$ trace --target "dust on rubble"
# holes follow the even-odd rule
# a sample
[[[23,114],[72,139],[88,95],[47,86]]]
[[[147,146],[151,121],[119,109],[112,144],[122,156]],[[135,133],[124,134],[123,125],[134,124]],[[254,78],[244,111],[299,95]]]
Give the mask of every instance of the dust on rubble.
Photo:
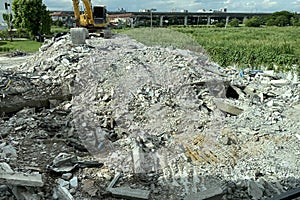
[[[279,194],[299,186],[299,119],[299,81],[284,74],[277,74],[271,71],[258,71],[244,70],[241,77],[241,71],[233,67],[221,67],[210,61],[206,55],[176,48],[148,47],[131,39],[124,35],[115,35],[110,39],[92,38],[87,41],[87,45],[73,47],[68,34],[45,42],[38,53],[32,56],[13,61],[16,65],[9,66],[1,60],[0,81],[0,127],[1,133],[0,198],[5,199],[204,199],[212,198],[222,199],[264,199]],[[31,180],[23,179],[24,176],[37,177]]]

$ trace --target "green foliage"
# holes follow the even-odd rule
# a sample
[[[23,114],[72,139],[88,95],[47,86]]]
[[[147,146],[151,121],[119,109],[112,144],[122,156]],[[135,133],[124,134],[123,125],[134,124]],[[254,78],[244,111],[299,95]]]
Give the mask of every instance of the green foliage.
[[[244,20],[246,21],[244,22],[246,27],[260,27],[262,24],[262,22],[260,18],[256,17],[253,17],[249,19]]]
[[[214,24],[215,26],[221,28],[221,27],[225,27],[225,22],[221,21],[222,22],[218,22]]]
[[[290,21],[291,21],[291,25],[294,26],[300,26],[300,19],[299,15],[294,15],[296,16],[292,17]]]
[[[266,25],[269,26],[281,26],[279,27],[286,26],[294,24],[293,23],[292,19],[293,20],[295,16],[296,15],[292,13],[287,11],[282,11],[278,12],[275,12],[271,15],[267,21]]]
[[[9,36],[9,34],[7,30],[2,30],[4,31],[0,31],[0,37],[2,40],[6,40]]]
[[[52,24],[53,26],[62,27],[64,26],[64,22],[61,20],[56,20],[52,22]]]
[[[51,32],[52,34],[64,32],[68,32],[71,30],[69,28],[65,27],[51,26]]]
[[[35,35],[42,34],[48,34],[50,33],[51,23],[51,19],[49,13],[50,12],[46,10],[46,6],[42,3],[42,0],[13,0],[13,3],[12,8],[14,12],[14,25],[18,28],[22,28],[26,29],[29,34],[33,36]]]
[[[258,69],[264,67],[271,69],[276,65],[284,66],[282,68],[288,69],[293,65],[297,65],[299,69],[300,61],[300,46],[298,45],[300,42],[299,33],[300,35],[300,29],[292,27],[266,27],[258,29],[254,28],[242,27],[238,29],[228,28],[229,29],[211,28],[192,29],[190,28],[173,28],[178,31],[190,35],[199,44],[204,48],[213,60],[222,66],[236,65],[243,68],[245,66]]]
[[[13,15],[11,14],[2,13],[4,14],[1,16],[3,16],[3,20],[5,21],[8,26],[10,26],[12,22],[13,18]]]
[[[233,19],[229,22],[229,25],[232,27],[238,27],[239,25],[239,20],[236,18],[235,18]]]
[[[146,45],[150,46],[154,46],[158,45],[163,47],[167,47],[171,46],[182,49],[188,49],[194,51],[203,53],[204,52],[203,48],[188,35],[172,30],[164,28],[137,28],[133,29],[123,29],[118,32],[122,31],[124,33],[140,42],[144,43]]]

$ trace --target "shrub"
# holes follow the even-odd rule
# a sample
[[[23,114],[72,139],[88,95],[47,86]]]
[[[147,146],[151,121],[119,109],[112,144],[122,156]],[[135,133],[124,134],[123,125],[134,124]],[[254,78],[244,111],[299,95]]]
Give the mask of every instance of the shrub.
[[[258,17],[253,17],[251,18],[246,20],[245,22],[245,26],[250,27],[260,27],[261,24],[262,26],[261,21]]]
[[[233,19],[229,22],[229,25],[232,27],[238,27],[239,25],[239,20],[236,18],[235,18]]]
[[[225,27],[225,23],[223,22],[218,22],[214,24],[216,25],[214,26],[219,27]]]

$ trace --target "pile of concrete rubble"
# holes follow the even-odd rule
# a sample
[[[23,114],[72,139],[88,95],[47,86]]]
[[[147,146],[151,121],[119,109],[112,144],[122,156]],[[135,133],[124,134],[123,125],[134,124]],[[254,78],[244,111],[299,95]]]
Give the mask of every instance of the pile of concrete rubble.
[[[221,67],[209,61],[208,56],[195,52],[173,48],[147,47],[124,35],[116,35],[109,39],[95,38],[88,39],[86,45],[76,46],[72,45],[69,34],[45,42],[38,53],[16,69],[0,70],[0,137],[0,199],[120,199],[265,199],[300,188],[300,133],[300,91],[297,76],[293,74],[278,74],[272,71],[250,70],[240,70],[233,67]]]

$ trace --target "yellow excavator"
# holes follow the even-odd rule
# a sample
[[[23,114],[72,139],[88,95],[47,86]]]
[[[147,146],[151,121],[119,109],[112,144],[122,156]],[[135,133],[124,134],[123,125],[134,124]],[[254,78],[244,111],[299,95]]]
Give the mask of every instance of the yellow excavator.
[[[85,28],[91,33],[96,33],[105,38],[109,38],[111,36],[111,32],[108,26],[109,22],[108,20],[108,16],[106,8],[104,5],[92,6],[91,0],[80,0],[83,2],[84,6],[84,11],[81,15],[79,5],[79,0],[72,0],[73,2],[73,6],[75,19],[76,27],[81,27]]]

